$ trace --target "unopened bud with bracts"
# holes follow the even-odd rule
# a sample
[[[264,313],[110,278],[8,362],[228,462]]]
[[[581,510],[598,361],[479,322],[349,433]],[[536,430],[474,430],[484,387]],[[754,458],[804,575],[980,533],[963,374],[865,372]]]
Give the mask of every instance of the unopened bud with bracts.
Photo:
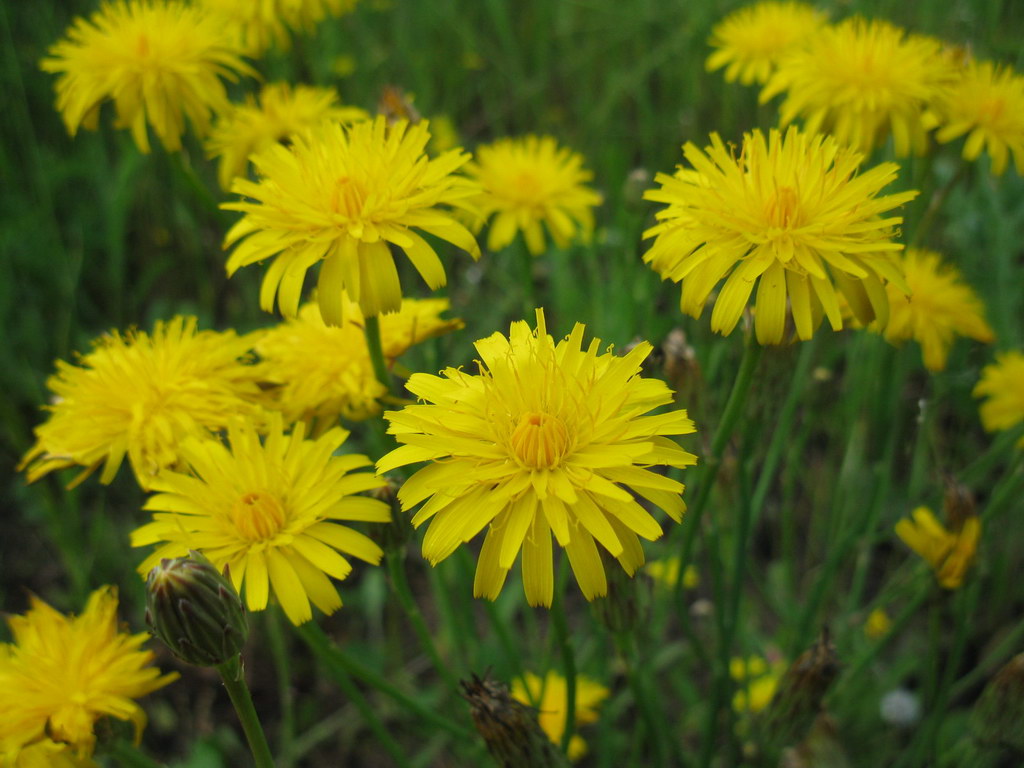
[[[983,691],[974,707],[971,719],[972,730],[977,740],[984,745],[1012,749],[1019,753],[1018,757],[1024,758],[1024,652],[1012,659],[995,674]]]
[[[539,724],[536,711],[512,697],[507,686],[498,682],[480,678],[473,674],[471,681],[461,681],[464,698],[470,703],[472,719],[477,730],[483,738],[489,751],[501,768],[566,768],[569,764],[565,755],[549,738]]]
[[[822,701],[826,692],[837,676],[840,668],[834,645],[827,627],[823,627],[821,634],[812,647],[800,655],[789,667],[780,680],[774,696],[766,711],[762,728],[765,743],[771,752],[795,743],[804,737],[822,709]]]
[[[187,557],[161,560],[148,574],[146,620],[153,633],[162,640],[178,659],[197,666],[219,666],[239,655],[248,635],[248,624],[242,603],[230,580],[199,552],[191,551]]]

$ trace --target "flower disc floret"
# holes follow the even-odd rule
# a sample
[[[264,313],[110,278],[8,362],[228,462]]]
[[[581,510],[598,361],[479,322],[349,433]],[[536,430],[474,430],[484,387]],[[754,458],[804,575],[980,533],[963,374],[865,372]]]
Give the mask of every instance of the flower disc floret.
[[[801,117],[808,133],[828,132],[840,142],[868,154],[891,134],[896,156],[922,153],[927,148],[927,133],[923,118],[926,106],[943,92],[953,78],[952,59],[943,53],[942,43],[932,38],[907,33],[889,22],[853,17],[833,26],[827,26],[784,56],[760,95],[762,104],[781,93],[786,95],[779,112],[784,126]]]
[[[81,616],[65,616],[34,596],[28,613],[7,619],[14,643],[0,645],[0,745],[13,766],[20,751],[36,746],[60,765],[61,751],[51,740],[69,745],[79,757],[91,756],[96,738],[93,726],[98,719],[109,716],[134,723],[137,738],[147,722],[144,711],[134,700],[160,688],[178,678],[177,672],[164,675],[152,665],[153,653],[140,648],[149,638],[148,632],[131,635],[120,632],[116,614],[118,601],[116,588],[105,586],[92,593]]]
[[[586,185],[594,175],[584,168],[582,156],[558,144],[553,137],[529,135],[522,138],[506,138],[478,148],[475,161],[467,165],[467,173],[481,183],[482,193],[477,201],[481,222],[491,219],[487,248],[492,251],[500,250],[511,243],[519,231],[523,234],[528,248],[533,255],[541,254],[546,249],[542,223],[559,249],[567,247],[576,235],[588,240],[594,228],[593,208],[601,203],[601,196]]]
[[[825,24],[826,18],[824,14],[806,3],[788,1],[776,2],[770,0],[738,9],[714,27],[709,43],[716,51],[707,58],[706,67],[709,72],[725,67],[725,79],[729,82],[739,80],[741,84],[765,83],[774,71],[778,60],[795,45],[801,44]]]
[[[317,296],[324,320],[331,326],[342,323],[344,290],[359,305],[365,317],[400,309],[402,293],[391,246],[403,251],[432,290],[446,284],[445,271],[434,249],[416,230],[440,237],[479,258],[480,251],[471,233],[453,217],[449,206],[469,208],[478,186],[455,173],[469,158],[459,149],[429,160],[424,151],[429,135],[426,121],[412,125],[402,121],[390,126],[380,117],[349,126],[328,123],[294,138],[291,146],[274,145],[251,157],[260,180],[236,179],[232,190],[250,200],[222,205],[245,214],[226,236],[225,247],[235,245],[226,267],[229,275],[245,265],[273,258],[264,278],[260,298],[261,308],[271,312],[276,301],[286,318],[296,315],[306,271],[321,261]]]
[[[333,521],[388,522],[390,510],[384,502],[355,494],[382,486],[385,481],[369,473],[351,471],[371,464],[364,455],[335,455],[350,433],[335,427],[315,440],[307,440],[301,422],[285,435],[279,413],[270,418],[267,438],[262,442],[253,426],[238,421],[229,429],[229,447],[214,439],[188,441],[182,451],[190,473],[164,471],[151,485],[156,493],[145,503],[145,509],[154,511],[154,521],[132,532],[132,546],[161,544],[137,569],[144,576],[164,558],[182,557],[192,549],[204,554],[219,571],[227,565],[235,589],[244,595],[250,611],[266,609],[270,587],[290,620],[298,625],[312,618],[311,602],[328,615],[341,607],[341,599],[329,578],[345,579],[353,568],[343,553],[377,565],[382,555],[380,547],[362,533]]]
[[[524,590],[530,604],[550,606],[553,595],[552,535],[565,550],[584,596],[589,600],[607,593],[606,577],[597,544],[607,550],[631,576],[645,559],[638,537],[653,540],[662,534],[661,526],[638,500],[643,498],[678,522],[685,509],[682,483],[651,470],[656,466],[685,467],[697,461],[667,436],[694,433],[694,426],[681,409],[653,415],[649,411],[672,404],[672,393],[663,382],[640,377],[640,366],[652,348],[643,342],[619,358],[610,352],[599,354],[599,339],[583,347],[584,326],[578,323],[568,337],[556,343],[547,333],[543,311],[538,309],[535,333],[525,322],[513,323],[508,338],[498,332],[476,343],[481,369],[474,375],[450,367],[437,376],[414,373],[406,387],[424,402],[386,413],[390,431],[402,445],[377,463],[379,473],[421,460],[431,462],[408,479],[397,494],[405,510],[425,502],[412,519],[415,526],[431,521],[423,542],[423,555],[434,565],[487,528],[476,572],[473,594],[495,600],[521,549]]]
[[[223,26],[201,9],[177,0],[120,0],[104,3],[88,20],[78,17],[67,32],[67,38],[52,46],[40,66],[46,71],[61,74],[56,85],[58,108],[72,137],[80,127],[93,130],[97,127],[100,105],[112,99],[117,113],[116,127],[129,129],[141,152],[150,152],[147,122],[168,151],[180,150],[186,117],[200,136],[208,131],[212,115],[229,106],[223,80],[236,81],[239,74],[256,74],[240,59],[240,53]]]
[[[113,332],[95,341],[94,349],[74,365],[60,360],[47,384],[54,396],[48,421],[35,429],[36,442],[21,461],[31,482],[54,470],[75,466],[85,467],[74,485],[102,466],[100,483],[111,483],[126,455],[140,485],[144,488],[160,469],[178,465],[180,444],[186,437],[221,431],[235,416],[260,417],[264,397],[257,383],[258,371],[247,362],[255,337],[237,335],[233,332],[198,331],[196,318],[179,316],[156,325],[152,335],[143,331]]]
[[[715,133],[704,152],[689,142],[682,150],[693,169],[680,168],[675,175],[657,174],[661,189],[647,191],[645,197],[668,206],[656,214],[659,223],[645,232],[645,238],[656,238],[643,259],[665,278],[682,283],[681,311],[699,318],[712,291],[720,281],[725,280],[714,304],[711,329],[726,335],[733,331],[756,284],[755,321],[758,342],[773,345],[783,341],[788,303],[799,339],[809,339],[824,315],[834,330],[842,328],[839,292],[862,322],[888,319],[888,299],[884,285],[887,280],[906,292],[896,252],[904,247],[894,241],[901,218],[888,212],[914,198],[916,191],[881,196],[877,193],[896,178],[897,165],[886,162],[858,175],[862,155],[839,145],[833,137],[805,134],[792,127],[785,134],[772,130],[767,139],[759,130],[745,135],[738,157]]]

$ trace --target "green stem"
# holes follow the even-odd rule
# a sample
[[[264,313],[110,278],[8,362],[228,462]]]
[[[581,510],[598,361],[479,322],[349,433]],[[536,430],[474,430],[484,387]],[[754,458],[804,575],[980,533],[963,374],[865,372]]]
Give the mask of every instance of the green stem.
[[[255,762],[256,768],[274,768],[274,761],[262,727],[255,709],[248,687],[245,682],[240,654],[216,668],[236,710]]]
[[[140,751],[139,748],[127,742],[118,740],[106,747],[106,752],[119,764],[128,768],[162,768],[163,764],[149,757]]]
[[[376,378],[385,388],[387,392],[391,393],[391,379],[384,356],[381,339],[379,316],[373,315],[365,318],[364,331],[373,368]]]
[[[964,177],[969,169],[970,164],[962,158],[955,173],[941,188],[934,193],[925,212],[915,228],[914,233],[908,244],[908,247],[916,247],[921,241],[923,236],[932,225],[936,217],[944,205],[950,193]]]
[[[521,262],[524,303],[523,307],[524,319],[530,321],[533,316],[536,306],[535,287],[533,274],[534,266],[534,257],[523,243],[517,243],[518,257]]]
[[[391,698],[398,704],[427,723],[445,730],[461,740],[471,740],[475,737],[470,731],[440,714],[432,707],[421,703],[403,692],[378,673],[358,662],[342,649],[331,641],[319,626],[311,621],[295,628],[297,632],[317,657],[336,678],[352,675]]]
[[[295,732],[294,699],[291,683],[291,668],[290,659],[281,628],[281,614],[277,611],[265,611],[268,645],[276,673],[281,714],[277,738],[279,746],[277,760],[278,768],[288,768],[294,763],[294,738]]]
[[[555,635],[561,653],[566,689],[566,703],[565,726],[562,736],[561,748],[567,755],[570,742],[575,730],[576,702],[576,670],[575,659],[567,628],[564,606],[564,589],[560,588],[550,614]]]
[[[459,693],[458,681],[441,657],[433,640],[432,635],[412,594],[409,584],[403,558],[400,553],[389,553],[387,557],[387,566],[394,592],[421,645],[430,658],[434,666],[452,691]]]

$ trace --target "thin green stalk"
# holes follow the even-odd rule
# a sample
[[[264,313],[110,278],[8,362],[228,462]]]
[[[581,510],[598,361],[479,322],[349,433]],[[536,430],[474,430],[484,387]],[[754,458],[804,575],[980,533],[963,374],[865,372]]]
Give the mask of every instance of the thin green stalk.
[[[657,765],[662,766],[675,765],[673,761],[681,757],[674,752],[672,739],[666,729],[669,722],[658,702],[656,689],[651,685],[644,661],[645,657],[638,653],[633,646],[636,642],[635,633],[615,633],[614,637],[625,671],[625,675],[636,705],[650,736],[653,740],[658,760]]]
[[[280,723],[277,736],[278,743],[277,768],[289,768],[294,762],[294,746],[295,728],[294,697],[291,685],[291,668],[290,659],[281,628],[281,615],[279,611],[265,611],[268,644],[277,679],[280,708]]]
[[[106,752],[119,764],[128,768],[162,768],[163,764],[142,753],[139,748],[125,741],[118,740],[106,747]]]
[[[565,727],[562,735],[561,748],[567,755],[570,742],[575,729],[576,703],[576,668],[573,650],[568,633],[565,612],[564,589],[560,588],[555,597],[555,601],[550,610],[550,614],[555,637],[561,653],[566,690],[566,712]]]
[[[523,318],[529,321],[532,317],[537,306],[536,301],[536,287],[534,281],[534,263],[535,257],[523,243],[517,242],[513,246],[517,252],[517,256],[521,262],[523,290]]]
[[[1024,620],[1022,620],[1000,641],[973,670],[966,674],[951,687],[949,698],[953,702],[986,677],[991,675],[1011,656],[1019,652],[1024,635]]]
[[[949,195],[956,186],[966,175],[971,165],[968,161],[961,159],[954,175],[941,187],[933,194],[926,210],[921,219],[915,227],[913,235],[908,243],[908,247],[914,247],[920,244],[923,236],[930,228],[938,214],[944,205]]]
[[[274,768],[274,761],[262,727],[255,709],[248,687],[245,683],[240,655],[236,655],[234,658],[217,667],[218,672],[238,715],[257,768]]]
[[[332,642],[318,625],[313,622],[308,622],[296,628],[296,631],[317,657],[335,677],[351,675],[391,698],[398,704],[427,723],[445,730],[461,740],[468,740],[473,738],[472,732],[440,714],[430,706],[424,705],[403,692],[377,672],[358,662],[339,646]]]
[[[434,666],[451,690],[458,694],[458,681],[440,655],[434,642],[432,635],[412,594],[401,554],[389,553],[387,557],[388,570],[395,594],[421,645],[430,658]]]
[[[379,317],[374,315],[365,318],[364,331],[375,376],[380,383],[385,387],[387,392],[391,393],[391,379],[383,353],[380,330]]]

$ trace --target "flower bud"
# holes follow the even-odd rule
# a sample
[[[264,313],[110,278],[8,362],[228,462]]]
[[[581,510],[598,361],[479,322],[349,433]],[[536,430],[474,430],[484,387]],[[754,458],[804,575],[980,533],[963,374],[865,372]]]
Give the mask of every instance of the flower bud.
[[[199,552],[193,551],[186,557],[163,560],[148,573],[146,621],[152,632],[166,644],[175,656],[188,663],[199,666],[218,666],[237,656],[245,643],[248,632],[247,619],[240,599],[230,580]]]
[[[462,681],[464,697],[470,704],[474,725],[484,739],[489,751],[501,768],[563,768],[568,765],[567,758],[542,729],[534,710],[513,698],[504,684],[475,676],[469,681]]]

